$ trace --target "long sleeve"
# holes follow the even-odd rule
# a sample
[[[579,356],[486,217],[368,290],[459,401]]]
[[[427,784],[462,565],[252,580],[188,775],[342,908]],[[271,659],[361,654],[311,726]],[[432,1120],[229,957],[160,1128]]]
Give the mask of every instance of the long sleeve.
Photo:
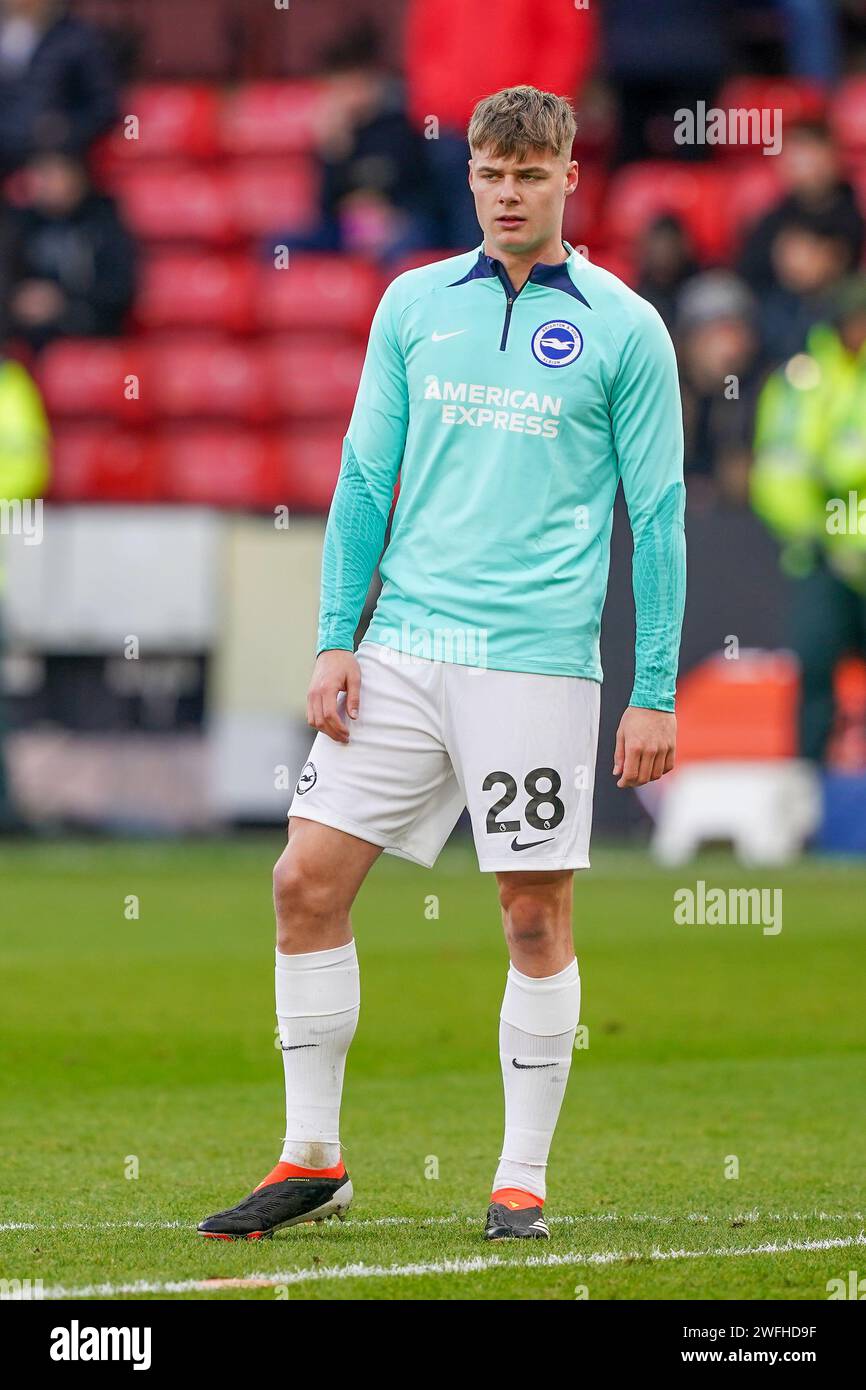
[[[324,540],[317,652],[334,649],[354,650],[354,637],[372,577],[381,554],[387,522],[375,502],[347,439],[344,443],[340,473],[330,509]]]
[[[317,651],[336,648],[352,650],[354,636],[375,568],[380,557],[395,487],[403,457],[409,412],[405,366],[398,335],[396,282],[387,288],[374,316],[365,361],[350,423],[343,445],[340,473],[331,505],[324,539]]]
[[[686,561],[684,528],[683,427],[676,358],[669,335],[656,311],[641,300],[635,322],[625,345],[611,395],[611,417],[620,472],[633,535],[633,586],[636,618],[635,675],[630,705],[668,711],[674,711],[677,667],[685,597]]]

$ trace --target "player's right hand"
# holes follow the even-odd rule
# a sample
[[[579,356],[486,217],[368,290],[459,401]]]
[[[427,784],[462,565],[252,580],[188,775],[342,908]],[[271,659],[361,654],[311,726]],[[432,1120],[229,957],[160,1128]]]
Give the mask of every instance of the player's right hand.
[[[348,743],[349,735],[343,716],[344,709],[352,719],[357,718],[360,698],[361,675],[359,663],[352,652],[340,648],[319,652],[307,696],[307,723],[339,743]],[[345,701],[342,711],[337,697],[345,691]]]

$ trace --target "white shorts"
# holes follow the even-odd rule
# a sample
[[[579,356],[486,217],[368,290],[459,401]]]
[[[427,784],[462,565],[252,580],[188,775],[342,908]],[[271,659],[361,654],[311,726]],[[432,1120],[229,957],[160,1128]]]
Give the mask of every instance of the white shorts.
[[[463,809],[468,806],[480,871],[587,868],[600,701],[600,683],[586,678],[495,670],[421,658],[364,639],[356,653],[361,669],[360,708],[355,721],[343,714],[345,694],[338,696],[338,708],[349,731],[349,742],[341,745],[319,731],[299,779],[289,814],[326,824],[382,847],[388,852],[432,868]]]

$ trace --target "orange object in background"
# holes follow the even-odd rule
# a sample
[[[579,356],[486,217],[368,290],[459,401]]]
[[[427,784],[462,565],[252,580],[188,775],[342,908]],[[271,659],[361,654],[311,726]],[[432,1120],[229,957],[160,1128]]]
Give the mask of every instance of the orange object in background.
[[[792,652],[746,649],[734,660],[718,655],[708,659],[679,681],[677,704],[678,732],[677,763],[681,766],[691,762],[714,760],[771,760],[798,757],[797,722],[799,695],[799,666]],[[842,772],[859,772],[866,769],[866,660],[852,656],[839,662],[834,675],[835,723],[826,761],[828,767]]]
[[[720,655],[707,659],[679,682],[677,702],[677,762],[682,766],[690,762],[713,760],[760,760],[789,759],[797,756],[798,662],[789,652],[745,649],[733,660]]]

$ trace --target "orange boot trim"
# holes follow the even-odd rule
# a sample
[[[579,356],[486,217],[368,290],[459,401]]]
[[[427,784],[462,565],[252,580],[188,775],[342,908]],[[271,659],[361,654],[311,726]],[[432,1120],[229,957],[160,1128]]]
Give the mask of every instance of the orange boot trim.
[[[309,1169],[285,1162],[280,1162],[254,1190],[257,1191],[269,1185],[284,1181],[290,1178],[339,1178],[345,1175],[345,1167],[342,1159],[338,1164],[332,1167],[323,1169]]]
[[[543,1207],[544,1199],[520,1189],[512,1188],[502,1188],[492,1192],[491,1201],[508,1207],[513,1210],[537,1207]]]

